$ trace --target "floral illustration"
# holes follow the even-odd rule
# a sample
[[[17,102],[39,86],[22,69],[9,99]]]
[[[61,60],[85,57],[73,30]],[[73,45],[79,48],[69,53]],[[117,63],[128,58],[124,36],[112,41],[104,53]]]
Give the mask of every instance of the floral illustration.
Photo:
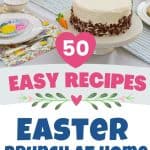
[[[119,93],[111,93],[113,94],[104,93],[100,94],[96,93],[92,93],[85,98],[81,95],[77,97],[76,97],[72,95],[71,98],[67,98],[64,94],[60,93],[53,94],[47,93],[46,94],[36,93],[35,96],[21,96],[20,99],[25,102],[32,102],[32,107],[37,107],[35,106],[41,105],[41,108],[45,108],[49,106],[52,103],[56,103],[55,110],[57,110],[61,108],[64,104],[70,101],[72,101],[77,107],[81,101],[84,102],[88,103],[90,105],[96,110],[98,110],[98,105],[102,104],[108,108],[112,108],[113,105],[117,105],[115,106],[120,107],[123,105],[120,103],[125,102],[129,102],[133,101],[134,97],[130,96],[132,95],[127,96],[123,96],[119,97],[118,94]]]

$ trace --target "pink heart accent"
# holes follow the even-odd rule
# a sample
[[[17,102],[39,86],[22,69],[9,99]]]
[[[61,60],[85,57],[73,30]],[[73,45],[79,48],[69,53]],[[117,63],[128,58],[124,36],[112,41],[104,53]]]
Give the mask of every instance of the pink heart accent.
[[[96,47],[96,41],[94,37],[94,36],[89,33],[84,32],[77,35],[76,36],[69,32],[65,32],[61,34],[57,37],[56,42],[56,47],[59,54],[63,59],[66,63],[70,64],[72,67],[76,68],[80,66],[86,62],[93,54]],[[78,55],[76,48],[77,48],[77,43],[82,40],[83,40],[87,42],[89,46],[89,51],[87,55],[83,56]],[[68,40],[66,41],[71,40],[74,42],[70,44],[67,45],[74,47],[73,48],[75,49],[75,53],[71,56],[67,56],[63,53],[66,51],[70,52],[70,48],[67,48],[67,50],[64,50],[64,41]],[[81,43],[81,50],[83,53],[83,47],[84,47]]]
[[[76,96],[72,95],[71,98],[73,102],[76,106],[80,103],[82,99],[82,95],[78,96]]]

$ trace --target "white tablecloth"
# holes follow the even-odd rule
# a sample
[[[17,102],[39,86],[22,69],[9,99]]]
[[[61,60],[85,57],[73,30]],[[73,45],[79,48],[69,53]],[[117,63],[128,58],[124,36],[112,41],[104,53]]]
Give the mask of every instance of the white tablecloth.
[[[116,50],[111,53],[104,56],[98,56],[94,55],[87,63],[94,64],[108,64],[123,65],[136,66],[149,67],[150,65],[149,65],[145,63],[128,52],[122,48],[117,48]],[[60,58],[55,50],[53,50],[53,51],[49,53],[35,59],[29,62],[22,65],[22,66],[29,65],[47,64],[61,64],[65,62]],[[29,7],[33,9],[32,10],[36,11],[41,14],[42,14],[48,18],[50,18],[54,23],[55,21],[55,16],[49,12],[40,7],[35,5],[36,4],[29,3]],[[6,67],[1,61],[0,64],[0,68],[2,68]]]

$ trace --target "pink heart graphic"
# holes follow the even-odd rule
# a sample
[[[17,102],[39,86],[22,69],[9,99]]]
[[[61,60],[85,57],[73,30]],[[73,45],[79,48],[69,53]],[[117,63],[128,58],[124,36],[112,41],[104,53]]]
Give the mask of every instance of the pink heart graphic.
[[[82,95],[78,96],[76,96],[72,95],[71,98],[73,102],[76,106],[80,103],[82,99]]]
[[[94,51],[96,47],[96,41],[94,37],[94,36],[89,33],[84,32],[77,35],[76,36],[69,32],[64,32],[57,37],[56,42],[56,47],[59,54],[63,59],[66,63],[70,64],[72,67],[76,68],[80,66],[86,62],[92,56]],[[86,49],[88,49],[86,54],[84,54],[86,47],[89,47]],[[71,56],[65,53],[69,53],[72,52]],[[86,44],[86,45],[83,44],[87,43]]]

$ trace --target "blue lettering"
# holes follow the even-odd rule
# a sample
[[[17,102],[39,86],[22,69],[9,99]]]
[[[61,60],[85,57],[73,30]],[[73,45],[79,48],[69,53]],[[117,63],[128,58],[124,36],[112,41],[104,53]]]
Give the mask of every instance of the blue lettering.
[[[22,118],[18,119],[18,124],[17,139],[20,140],[30,140],[31,138],[31,134],[30,133],[26,133],[28,130],[29,132],[29,128],[30,129],[28,125],[32,123],[32,119],[30,118]]]
[[[39,119],[36,126],[33,138],[35,140],[40,140],[42,136],[43,137],[47,140],[50,139],[52,139],[52,137],[50,129],[49,124],[47,119]]]
[[[119,135],[120,139],[123,140],[127,139],[127,137],[125,133],[128,128],[128,124],[126,120],[122,118],[113,118],[115,119],[111,119],[110,122],[110,139],[113,140],[117,140],[117,135]],[[120,125],[120,127],[117,126]]]
[[[70,130],[66,127],[63,125],[68,125],[69,124],[69,120],[64,118],[62,119],[60,119],[55,122],[54,126],[56,131],[62,132],[60,133],[55,133],[54,138],[58,140],[67,140],[65,139],[69,138],[70,134]]]
[[[99,118],[97,119],[96,119],[92,122],[90,130],[91,132],[92,137],[96,140],[104,140],[105,138],[105,134],[107,133],[103,132],[108,130],[107,123],[104,119],[100,118]]]
[[[76,130],[77,140],[82,140],[84,137],[84,126],[87,125],[88,125],[88,119],[72,119],[72,125],[75,126],[76,126]]]

